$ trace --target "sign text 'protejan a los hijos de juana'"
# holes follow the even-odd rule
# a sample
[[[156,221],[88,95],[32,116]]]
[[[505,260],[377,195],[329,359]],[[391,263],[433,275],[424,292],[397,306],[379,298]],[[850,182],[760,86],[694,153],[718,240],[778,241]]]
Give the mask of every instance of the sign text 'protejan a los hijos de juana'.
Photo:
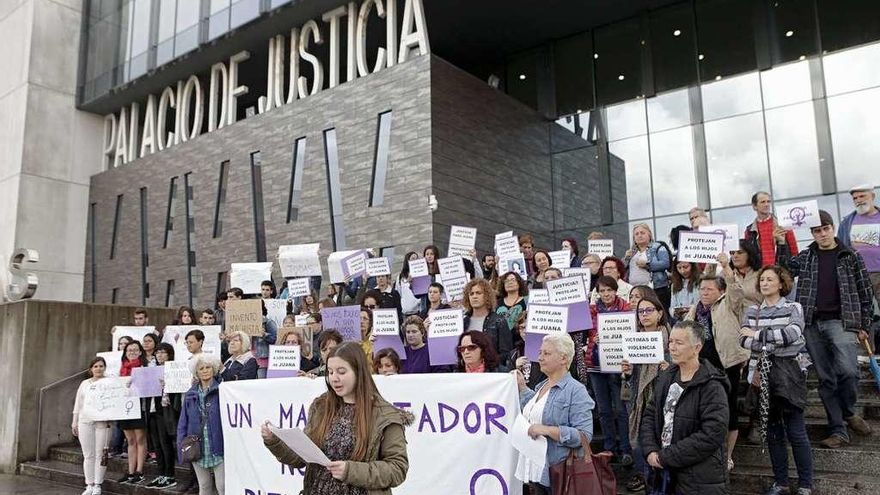
[[[514,478],[517,456],[508,434],[520,410],[516,382],[510,374],[483,374],[431,374],[384,376],[373,377],[380,392],[389,402],[414,414],[414,422],[405,429],[409,464],[408,476],[401,486],[394,488],[395,495],[521,495],[522,482]],[[225,451],[226,492],[240,495],[297,494],[302,488],[304,471],[280,464],[263,445],[259,427],[267,420],[278,428],[305,428],[310,405],[315,398],[328,389],[324,380],[299,377],[228,382],[221,384],[220,395]]]

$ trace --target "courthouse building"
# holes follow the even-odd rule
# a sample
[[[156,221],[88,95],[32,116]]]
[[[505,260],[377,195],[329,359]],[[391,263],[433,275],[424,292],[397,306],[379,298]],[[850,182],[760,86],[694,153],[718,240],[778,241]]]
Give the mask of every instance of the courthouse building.
[[[813,199],[837,217],[852,211],[847,189],[858,183],[880,184],[880,5],[872,0],[540,0],[82,0],[23,0],[0,7],[0,38],[6,43],[6,66],[0,78],[0,197],[14,199],[1,212],[0,255],[24,247],[40,251],[38,297],[110,303],[207,306],[224,287],[231,262],[272,261],[279,245],[320,242],[322,255],[337,250],[372,247],[399,265],[404,254],[434,243],[445,251],[451,224],[478,228],[478,251],[490,251],[495,232],[534,233],[537,246],[555,247],[567,236],[582,241],[594,230],[613,237],[622,255],[633,223],[647,222],[663,240],[695,204],[709,210],[713,223],[737,223],[741,230],[754,216],[748,200],[756,190],[770,190],[777,202]]]

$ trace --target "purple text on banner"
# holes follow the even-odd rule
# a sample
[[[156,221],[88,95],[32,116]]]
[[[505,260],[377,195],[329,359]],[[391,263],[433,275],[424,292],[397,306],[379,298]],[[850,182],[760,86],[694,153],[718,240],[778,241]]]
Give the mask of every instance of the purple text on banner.
[[[430,285],[432,282],[431,276],[423,276],[419,277],[414,277],[411,282],[411,289],[414,295],[423,295],[427,293]]]
[[[391,335],[377,335],[373,344],[373,351],[374,355],[384,348],[391,348],[396,352],[401,360],[406,360],[406,355],[403,344],[399,336]]]
[[[299,371],[295,370],[284,370],[268,369],[267,371],[266,378],[282,378],[295,377],[299,376]]]
[[[164,368],[157,366],[151,367],[141,367],[132,369],[130,393],[130,397],[154,397],[161,396],[163,392],[162,381],[164,378]]]
[[[589,302],[584,302],[574,303],[569,305],[568,320],[568,333],[586,330],[593,328],[592,316],[590,311]]]
[[[334,329],[340,333],[346,341],[361,342],[360,317],[360,306],[341,306],[321,309],[322,325],[323,329]]]
[[[458,365],[458,359],[457,348],[459,336],[454,336],[428,338],[428,342],[430,362],[431,366],[446,365]]]
[[[525,355],[533,362],[537,362],[540,351],[540,349],[543,339],[546,334],[538,333],[531,333],[527,332],[525,335]]]

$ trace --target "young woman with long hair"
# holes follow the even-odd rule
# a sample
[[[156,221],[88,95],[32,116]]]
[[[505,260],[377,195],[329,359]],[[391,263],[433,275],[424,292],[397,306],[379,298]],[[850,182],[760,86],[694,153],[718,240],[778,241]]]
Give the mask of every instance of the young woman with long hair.
[[[83,466],[86,488],[82,495],[99,495],[103,492],[101,487],[106,471],[106,465],[103,461],[103,456],[108,455],[107,451],[111,422],[105,421],[97,421],[82,412],[88,390],[99,380],[103,379],[106,368],[106,361],[101,357],[96,357],[89,363],[89,371],[90,377],[82,382],[77,390],[73,412],[73,420],[71,426],[73,435],[79,438],[84,459]]]
[[[265,445],[280,463],[297,468],[305,467],[304,492],[313,495],[327,495],[343,493],[367,493],[371,495],[391,495],[391,488],[399,485],[405,480],[408,467],[405,427],[413,422],[414,416],[393,406],[379,394],[361,347],[356,343],[346,342],[333,349],[327,360],[327,391],[314,400],[309,410],[305,432],[332,462],[327,467],[305,462],[271,432],[268,421],[262,425],[261,432]]]
[[[128,444],[128,474],[118,480],[119,483],[140,484],[144,481],[143,473],[147,450],[146,430],[147,426],[145,411],[145,400],[141,399],[140,404],[142,414],[139,419],[133,419],[116,422],[122,429]],[[147,366],[147,359],[140,341],[134,340],[126,346],[122,359],[120,371],[120,377],[130,377],[134,368]]]

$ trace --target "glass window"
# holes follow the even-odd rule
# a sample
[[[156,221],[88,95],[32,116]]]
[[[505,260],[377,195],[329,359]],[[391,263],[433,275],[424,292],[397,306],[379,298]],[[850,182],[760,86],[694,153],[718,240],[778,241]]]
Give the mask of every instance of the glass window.
[[[829,96],[873,87],[880,86],[880,43],[843,51],[823,57],[823,64],[826,86],[826,92]]]
[[[726,76],[751,71],[757,69],[757,63],[754,40],[753,17],[751,5],[738,0],[703,0],[696,3],[700,72],[701,80],[706,81],[714,79],[719,76]]]
[[[595,143],[597,136],[597,129],[590,130],[590,119],[593,114],[589,111],[581,114],[571,115],[559,118],[556,122],[557,126],[551,126],[550,131],[551,149],[553,153],[587,146]]]
[[[650,135],[651,167],[652,172],[655,214],[662,215],[674,213],[685,212],[697,204],[696,186],[692,131],[691,127],[684,127]]]
[[[690,107],[688,99],[688,89],[682,89],[647,99],[648,124],[650,132],[655,132],[687,125],[690,123]]]
[[[592,80],[593,74],[591,53],[593,53],[592,44],[590,33],[584,33],[579,35],[557,41],[554,46],[554,62],[556,93],[557,115],[566,115],[590,109],[594,106]]]
[[[586,180],[587,177],[596,177],[598,173],[598,160],[596,147],[593,146],[554,154],[552,158],[553,182],[555,217],[555,229],[576,229],[597,221],[599,217],[599,201],[595,184],[590,180]]]
[[[809,64],[808,60],[780,66],[760,73],[764,108],[771,108],[811,100],[812,94]]]
[[[230,0],[210,0],[210,11],[208,25],[208,39],[214,39],[229,31],[230,27]]]
[[[706,123],[705,129],[711,202],[712,208],[716,208],[748,203],[752,195],[759,190],[768,190],[769,186],[763,118],[761,113],[750,114]]]
[[[662,241],[664,242],[672,248],[670,237],[670,233],[674,227],[681,225],[690,226],[689,219],[687,214],[678,215],[663,217],[659,217],[655,219],[655,223],[656,227],[653,232],[655,240]]]
[[[596,72],[597,96],[600,104],[609,104],[631,99],[644,94],[642,88],[641,57],[642,41],[639,19],[631,19],[598,29],[594,32],[595,46],[594,60]]]
[[[769,41],[772,63],[776,64],[800,59],[819,52],[814,4],[810,1],[796,0],[773,0],[769,6],[770,25]]]
[[[627,219],[644,218],[653,216],[651,195],[645,192],[651,190],[650,169],[647,138],[643,136],[609,143],[609,148],[611,164],[611,174],[625,173],[627,208]]]
[[[608,130],[608,140],[612,141],[645,134],[647,131],[645,104],[645,99],[638,99],[627,103],[607,107],[606,111],[606,115]]]
[[[847,190],[854,185],[862,183],[880,184],[880,146],[880,88],[876,88],[827,98],[838,190]]]
[[[880,39],[880,3],[875,0],[817,0],[822,47],[825,52],[834,51],[844,48]]]
[[[199,1],[180,1],[177,6],[176,27],[176,33],[174,50],[175,56],[186,53],[194,49],[198,46],[199,38],[198,38],[200,10]]]
[[[516,56],[507,63],[507,70],[506,85],[508,94],[523,103],[534,109],[537,108],[537,51],[529,51]]]
[[[749,205],[730,208],[718,209],[714,209],[709,212],[711,220],[713,224],[736,224],[741,235],[745,231],[745,227],[755,220],[756,214],[753,208]],[[749,202],[750,198],[746,198],[746,201]]]
[[[732,78],[706,84],[701,87],[702,95],[704,119],[707,121],[761,110],[761,94],[758,73],[754,72]]]
[[[766,111],[765,116],[773,197],[780,199],[822,193],[814,112],[812,101],[795,105]]]
[[[652,54],[654,86],[657,92],[662,92],[692,84],[698,82],[695,31],[693,24],[693,12],[691,2],[681,4],[657,10],[650,13],[651,50]]]
[[[231,19],[230,24],[232,28],[238,27],[258,17],[260,13],[260,0],[235,0],[231,7]]]
[[[176,0],[159,0],[158,39],[161,42],[172,38],[175,32],[176,6]]]
[[[126,80],[130,80],[146,73],[148,60],[147,53],[149,45],[151,13],[151,0],[134,0],[130,9],[129,26],[130,42],[127,50],[126,57],[129,62],[129,69],[126,75]]]

